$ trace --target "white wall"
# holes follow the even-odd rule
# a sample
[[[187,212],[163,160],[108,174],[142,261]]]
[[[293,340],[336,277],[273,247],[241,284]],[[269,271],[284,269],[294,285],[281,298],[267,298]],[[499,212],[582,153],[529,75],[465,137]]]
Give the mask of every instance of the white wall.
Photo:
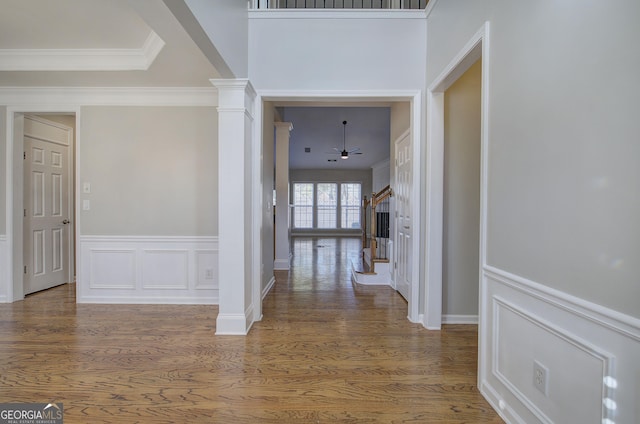
[[[426,22],[421,14],[413,14],[414,18],[378,19],[367,13],[342,11],[330,19],[309,17],[309,12],[291,10],[273,13],[256,11],[249,13],[249,77],[256,89],[317,90],[346,89],[352,90],[367,89],[418,89],[424,86],[424,72],[425,66],[424,41],[426,30]],[[317,10],[316,16],[331,16]]]
[[[477,62],[445,92],[444,184],[443,243],[443,300],[442,311],[446,322],[464,321],[466,317],[473,322],[477,317],[478,309],[479,275],[480,173],[481,97],[481,63]]]
[[[490,22],[487,56],[482,58],[488,70],[487,155],[486,261],[482,274],[479,379],[482,392],[509,422],[601,422],[606,417],[617,423],[638,422],[640,335],[640,288],[638,284],[640,248],[638,182],[640,178],[639,107],[640,86],[635,75],[640,66],[640,27],[636,22],[640,12],[640,3],[630,0],[611,2],[554,1],[516,2],[462,0],[437,2],[428,19],[428,44],[427,85],[431,84],[486,21]],[[548,368],[548,391],[545,397],[533,385],[533,361],[538,361]],[[617,379],[617,388],[603,386],[604,375]],[[605,397],[617,403],[616,411],[602,407]]]

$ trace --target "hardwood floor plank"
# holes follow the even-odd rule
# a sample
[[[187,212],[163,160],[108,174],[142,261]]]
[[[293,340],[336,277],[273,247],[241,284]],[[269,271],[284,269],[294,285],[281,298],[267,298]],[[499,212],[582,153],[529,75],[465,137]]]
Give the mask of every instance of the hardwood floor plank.
[[[477,390],[477,326],[448,325],[441,331],[430,331],[407,320],[407,303],[390,287],[359,287],[350,282],[349,259],[359,252],[350,239],[325,239],[321,241],[299,240],[291,272],[276,272],[276,285],[263,301],[263,317],[246,337],[214,336],[217,306],[184,305],[125,305],[75,304],[75,288],[69,284],[30,296],[25,301],[0,305],[0,400],[4,402],[63,402],[66,423],[502,423]]]

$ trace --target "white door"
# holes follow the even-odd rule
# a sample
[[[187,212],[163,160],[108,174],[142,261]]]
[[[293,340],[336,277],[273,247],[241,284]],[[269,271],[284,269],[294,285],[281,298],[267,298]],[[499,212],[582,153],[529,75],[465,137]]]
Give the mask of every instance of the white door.
[[[25,116],[24,123],[24,278],[24,295],[69,282],[70,203],[69,199],[70,185],[69,181],[71,168],[70,157],[72,138],[72,129],[32,116]]]
[[[396,270],[395,274],[396,290],[407,300],[409,300],[412,270],[412,254],[411,203],[412,181],[411,142],[410,134],[408,131],[402,138],[397,141],[395,146],[396,164],[396,173],[394,193],[396,204],[395,227],[395,244],[396,248],[395,257],[395,264]]]

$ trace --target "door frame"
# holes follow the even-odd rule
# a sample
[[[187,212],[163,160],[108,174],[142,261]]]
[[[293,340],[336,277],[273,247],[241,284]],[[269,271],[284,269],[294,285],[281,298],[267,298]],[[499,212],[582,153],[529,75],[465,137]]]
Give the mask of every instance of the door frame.
[[[427,157],[426,162],[426,245],[424,259],[426,266],[426,285],[424,295],[425,312],[423,324],[426,328],[437,330],[442,326],[442,296],[443,226],[444,164],[444,92],[479,59],[482,59],[481,108],[480,221],[480,234],[478,282],[480,291],[479,302],[479,331],[480,343],[483,343],[482,272],[486,264],[487,202],[489,126],[488,118],[489,94],[489,42],[490,26],[488,20],[481,27],[449,63],[429,87],[427,91],[427,100],[428,128],[426,140]]]
[[[79,267],[78,255],[76,249],[80,225],[80,212],[78,208],[78,202],[73,200],[79,198],[77,178],[79,174],[80,130],[78,123],[80,122],[80,108],[61,105],[32,105],[28,106],[7,106],[6,113],[6,221],[7,255],[6,290],[8,303],[24,299],[23,280],[23,223],[21,218],[23,214],[23,163],[19,152],[23,150],[23,135],[20,128],[17,134],[14,125],[14,118],[20,114],[74,114],[76,124],[74,129],[75,141],[72,147],[73,151],[71,155],[75,162],[69,180],[71,187],[69,199],[69,212],[74,211],[74,236],[69,238],[69,273],[71,278],[74,266]],[[17,139],[13,139],[17,135],[21,136]]]
[[[410,125],[412,148],[412,160],[416,163],[422,163],[423,105],[423,90],[352,90],[336,91],[258,90],[255,102],[256,110],[254,123],[255,127],[252,148],[252,169],[261,169],[262,161],[260,154],[262,146],[263,109],[265,101],[277,103],[302,102],[307,106],[315,104],[322,106],[352,106],[356,104],[387,104],[391,102],[410,102]],[[410,322],[417,323],[424,321],[420,312],[420,283],[422,250],[421,239],[423,194],[421,189],[423,178],[421,166],[414,166],[412,170],[412,198],[416,200],[412,205],[413,224],[412,273],[407,317]],[[253,240],[258,241],[253,243],[252,258],[252,282],[254,298],[262,302],[262,298],[259,294],[261,282],[260,268],[261,254],[261,233],[262,215],[256,212],[253,217]],[[262,210],[262,188],[261,173],[254,172],[252,179],[254,210]]]

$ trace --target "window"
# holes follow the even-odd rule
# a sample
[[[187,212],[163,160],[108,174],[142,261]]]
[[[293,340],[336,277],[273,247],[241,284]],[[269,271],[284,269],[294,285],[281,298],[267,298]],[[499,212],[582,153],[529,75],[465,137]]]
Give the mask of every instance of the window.
[[[360,220],[361,214],[361,183],[343,183],[341,186],[341,228],[361,228],[361,224]]]
[[[337,228],[337,215],[336,217],[338,203],[337,194],[337,183],[317,183],[317,228]]]
[[[306,229],[314,228],[319,229],[361,229],[361,183],[350,183],[320,182],[318,183],[293,183],[293,228]]]
[[[293,206],[293,224],[295,228],[313,228],[313,217],[314,195],[314,184],[310,183],[294,183]]]

